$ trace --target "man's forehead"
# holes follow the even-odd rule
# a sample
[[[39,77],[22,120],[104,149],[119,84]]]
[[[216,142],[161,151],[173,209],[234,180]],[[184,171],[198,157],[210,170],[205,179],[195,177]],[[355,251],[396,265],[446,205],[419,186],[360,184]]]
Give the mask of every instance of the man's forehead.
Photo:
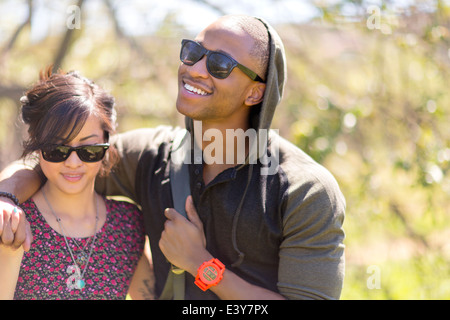
[[[206,49],[218,51],[222,50],[226,52],[234,47],[239,46],[245,46],[252,42],[250,35],[228,19],[221,19],[211,24],[198,34],[195,40],[205,46],[211,45],[215,46]]]

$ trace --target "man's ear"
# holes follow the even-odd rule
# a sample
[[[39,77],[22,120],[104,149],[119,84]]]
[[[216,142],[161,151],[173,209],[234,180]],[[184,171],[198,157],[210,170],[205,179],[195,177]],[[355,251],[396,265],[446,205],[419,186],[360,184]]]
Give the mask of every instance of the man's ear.
[[[251,106],[255,105],[259,103],[263,100],[266,86],[266,84],[261,82],[257,82],[249,88],[249,92],[247,98],[245,99],[245,103],[247,106]]]

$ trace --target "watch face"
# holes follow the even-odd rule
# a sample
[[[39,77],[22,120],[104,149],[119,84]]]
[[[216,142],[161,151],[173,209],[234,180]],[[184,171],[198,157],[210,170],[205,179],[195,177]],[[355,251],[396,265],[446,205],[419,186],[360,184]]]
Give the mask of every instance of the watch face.
[[[209,265],[204,268],[201,274],[202,278],[203,278],[202,280],[207,283],[213,283],[216,279],[218,275],[218,270],[213,266]]]

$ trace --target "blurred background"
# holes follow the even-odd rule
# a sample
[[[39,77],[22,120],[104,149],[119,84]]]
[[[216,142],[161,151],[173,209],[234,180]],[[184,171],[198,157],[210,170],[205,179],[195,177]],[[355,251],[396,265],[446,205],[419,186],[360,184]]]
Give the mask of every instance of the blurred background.
[[[127,1],[109,0],[0,0],[0,168],[19,157],[26,131],[19,119],[19,99],[28,86],[37,80],[39,71],[51,64],[66,71],[77,70],[111,92],[116,98],[120,132],[139,127],[155,126],[161,124],[184,125],[176,110],[178,56],[181,38],[191,38],[222,14],[241,13],[263,17],[277,29],[285,45],[288,64],[288,78],[284,97],[272,125],[284,136],[303,149],[335,175],[347,200],[346,229],[346,276],[341,299],[450,299],[450,4],[449,0],[420,1],[308,0],[173,0],[157,1],[131,0]]]

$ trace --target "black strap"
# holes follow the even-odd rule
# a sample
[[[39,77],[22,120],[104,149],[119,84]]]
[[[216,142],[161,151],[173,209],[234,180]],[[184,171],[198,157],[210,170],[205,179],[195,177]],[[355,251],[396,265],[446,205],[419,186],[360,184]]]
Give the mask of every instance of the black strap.
[[[181,214],[187,217],[185,209],[186,198],[190,195],[190,187],[188,165],[186,159],[189,154],[190,140],[186,130],[183,129],[178,132],[172,144],[170,160],[170,181],[174,208]],[[184,300],[185,290],[185,271],[177,267],[172,265],[167,278],[165,286],[159,298],[161,300]]]

